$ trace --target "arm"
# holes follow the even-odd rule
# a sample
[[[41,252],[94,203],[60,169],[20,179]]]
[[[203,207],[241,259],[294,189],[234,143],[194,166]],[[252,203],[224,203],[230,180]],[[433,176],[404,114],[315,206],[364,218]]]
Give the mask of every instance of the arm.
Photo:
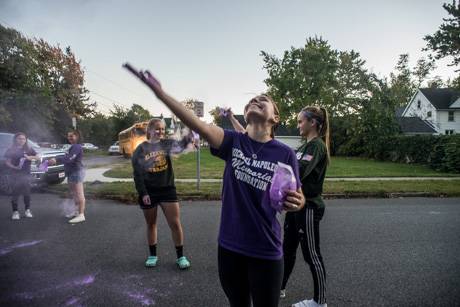
[[[18,170],[22,169],[20,168],[19,167],[12,164],[11,159],[6,159],[5,164],[7,166],[10,168],[17,170]]]
[[[179,102],[165,92],[163,90],[159,82],[153,76],[150,72],[138,71],[128,64],[124,64],[125,67],[147,85],[164,104],[187,126],[204,137],[212,147],[219,148],[222,143],[224,136],[224,132],[222,128],[203,122],[192,112],[187,109]]]
[[[140,156],[141,146],[138,146],[138,147],[133,154],[132,159],[133,176],[135,184],[135,187],[138,193],[141,197],[143,197],[148,194],[145,186],[143,174],[144,174],[144,170],[140,164],[138,163],[139,159],[143,159]]]
[[[323,157],[324,153],[318,146],[314,146],[313,148],[310,147],[306,152],[305,154],[299,162],[300,166],[301,173],[300,176],[300,180],[302,181],[307,177],[310,175],[310,174],[315,168],[321,160]]]
[[[228,115],[229,116],[227,116],[231,123],[234,129],[239,132],[244,133],[246,132],[246,130],[234,116],[234,115],[230,107],[227,111]]]

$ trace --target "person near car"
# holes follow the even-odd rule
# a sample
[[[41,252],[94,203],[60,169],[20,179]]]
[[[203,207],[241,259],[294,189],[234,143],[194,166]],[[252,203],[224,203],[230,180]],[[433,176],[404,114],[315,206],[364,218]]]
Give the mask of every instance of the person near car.
[[[19,132],[13,136],[13,144],[5,153],[5,163],[11,172],[12,198],[12,208],[13,212],[12,217],[13,220],[20,220],[20,215],[18,209],[18,204],[19,198],[22,194],[25,207],[25,217],[32,218],[33,216],[30,207],[31,199],[30,195],[31,175],[31,167],[32,161],[40,159],[34,149],[28,145],[27,136],[25,133]]]
[[[68,141],[71,145],[63,160],[64,164],[64,168],[70,191],[73,197],[75,204],[75,210],[65,217],[70,218],[69,223],[73,224],[85,221],[85,200],[83,182],[85,173],[82,161],[83,157],[83,149],[79,142],[81,138],[80,132],[76,130],[72,130],[67,133],[67,137]]]

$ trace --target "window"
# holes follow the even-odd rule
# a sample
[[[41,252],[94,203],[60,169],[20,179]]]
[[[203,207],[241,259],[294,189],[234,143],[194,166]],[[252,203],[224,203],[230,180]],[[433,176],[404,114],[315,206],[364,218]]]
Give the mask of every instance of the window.
[[[419,99],[417,102],[417,108],[420,109],[421,109],[421,102]]]
[[[448,120],[449,122],[453,122],[454,120],[454,111],[449,111],[448,114]]]
[[[454,130],[445,130],[445,134],[447,135],[451,135],[454,134]]]
[[[427,117],[431,117],[432,116],[432,112],[430,111],[427,112]]]

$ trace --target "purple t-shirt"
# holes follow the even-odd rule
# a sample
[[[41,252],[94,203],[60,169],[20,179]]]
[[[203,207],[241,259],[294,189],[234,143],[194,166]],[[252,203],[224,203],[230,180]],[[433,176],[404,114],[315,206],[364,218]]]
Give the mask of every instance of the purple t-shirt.
[[[277,212],[270,204],[269,191],[273,175],[278,161],[291,165],[297,179],[297,186],[300,187],[297,159],[292,149],[277,140],[272,140],[266,143],[261,143],[251,139],[245,134],[229,130],[224,130],[224,139],[219,149],[211,148],[211,153],[226,161],[223,180],[221,221],[218,242],[223,248],[252,257],[274,260],[279,260],[282,256],[282,248],[281,227],[277,217]],[[257,159],[252,157],[255,152]]]
[[[81,144],[73,144],[69,149],[68,153],[65,156],[63,161],[64,165],[64,168],[67,175],[83,169],[82,159],[83,157],[83,150]]]
[[[11,163],[15,166],[19,166],[22,168],[19,170],[14,170],[13,172],[17,174],[30,174],[31,170],[31,161],[25,159],[25,155],[32,156],[33,156],[37,155],[36,151],[32,148],[24,149],[26,148],[20,147],[12,147],[7,150],[4,155],[6,159],[11,159]]]

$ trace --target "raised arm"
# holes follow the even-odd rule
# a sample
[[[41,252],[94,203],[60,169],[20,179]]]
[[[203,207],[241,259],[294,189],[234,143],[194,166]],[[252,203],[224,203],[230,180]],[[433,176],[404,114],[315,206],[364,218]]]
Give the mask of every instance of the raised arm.
[[[234,129],[239,132],[244,133],[246,132],[246,130],[241,124],[235,117],[230,107],[227,111],[227,117],[230,121]]]
[[[166,93],[162,88],[158,80],[148,71],[138,71],[126,62],[123,66],[136,76],[149,87],[162,102],[187,126],[204,137],[213,148],[219,148],[223,141],[224,135],[223,129],[217,126],[205,123],[189,110],[185,108],[182,104]]]

